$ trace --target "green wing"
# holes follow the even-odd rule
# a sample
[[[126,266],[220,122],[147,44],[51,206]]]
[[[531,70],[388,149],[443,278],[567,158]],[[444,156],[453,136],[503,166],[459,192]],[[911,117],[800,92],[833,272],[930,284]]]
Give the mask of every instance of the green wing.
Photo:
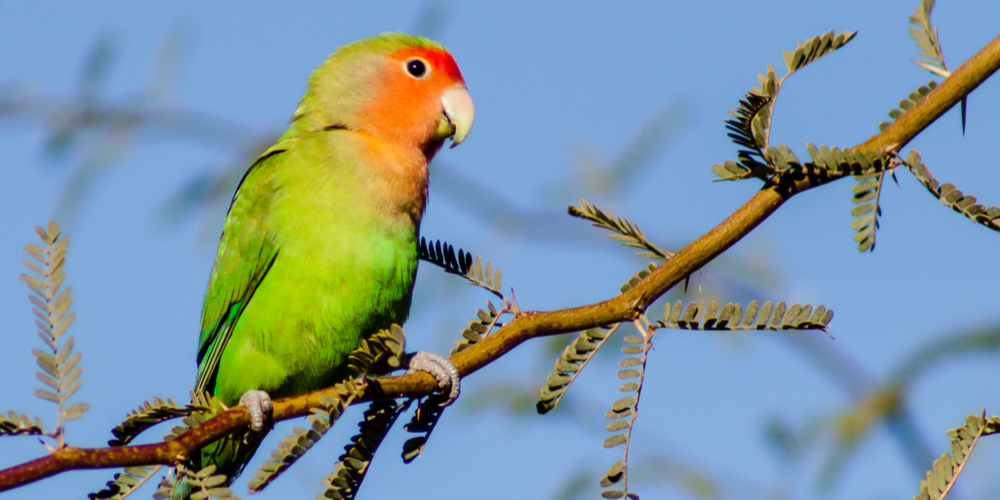
[[[197,360],[199,367],[195,391],[214,393],[220,359],[241,315],[276,259],[279,249],[268,223],[269,209],[276,190],[271,181],[275,167],[284,159],[288,141],[282,141],[264,153],[248,170],[236,191],[227,216],[216,259],[211,274],[203,308],[200,342]]]

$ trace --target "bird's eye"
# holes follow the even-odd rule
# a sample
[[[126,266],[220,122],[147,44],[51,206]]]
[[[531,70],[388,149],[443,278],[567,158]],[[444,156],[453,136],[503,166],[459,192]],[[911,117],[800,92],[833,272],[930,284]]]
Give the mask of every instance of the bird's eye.
[[[421,78],[426,75],[427,71],[427,67],[425,62],[421,59],[417,58],[407,60],[405,64],[406,70],[412,77],[417,78]]]

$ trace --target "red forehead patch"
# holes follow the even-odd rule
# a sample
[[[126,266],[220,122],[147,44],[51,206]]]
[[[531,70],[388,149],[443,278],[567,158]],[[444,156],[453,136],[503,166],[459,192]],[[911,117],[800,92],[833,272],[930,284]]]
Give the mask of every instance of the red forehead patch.
[[[433,72],[441,73],[452,82],[464,82],[464,79],[453,57],[446,51],[441,49],[421,48],[411,48],[398,51],[392,55],[392,58],[400,61],[404,61],[412,57],[419,57],[427,61]]]

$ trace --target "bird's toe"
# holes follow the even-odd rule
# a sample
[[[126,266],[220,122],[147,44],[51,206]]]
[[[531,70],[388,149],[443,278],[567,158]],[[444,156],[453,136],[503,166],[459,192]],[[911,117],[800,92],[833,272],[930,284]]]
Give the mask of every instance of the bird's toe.
[[[267,392],[260,390],[249,390],[244,393],[239,400],[239,404],[248,408],[251,420],[251,430],[255,432],[259,432],[263,429],[265,418],[272,410],[272,404],[270,396]]]
[[[442,391],[447,391],[447,399],[440,406],[447,406],[451,404],[457,399],[460,394],[460,384],[461,378],[457,369],[453,363],[447,358],[431,352],[425,351],[420,351],[410,356],[408,372],[424,371],[435,377]]]

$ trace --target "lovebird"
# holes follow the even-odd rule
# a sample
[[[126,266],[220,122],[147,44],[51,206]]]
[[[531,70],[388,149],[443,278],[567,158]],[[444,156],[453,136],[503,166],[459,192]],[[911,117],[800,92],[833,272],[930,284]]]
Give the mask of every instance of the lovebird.
[[[441,45],[428,39],[397,33],[386,33],[342,46],[313,71],[287,131],[249,167],[233,196],[207,287],[201,321],[196,391],[208,391],[228,405],[244,404],[251,412],[252,430],[261,434],[271,398],[291,396],[326,387],[351,376],[344,361],[366,336],[407,319],[418,262],[419,229],[428,194],[428,164],[449,137],[453,147],[465,139],[473,124],[474,106],[454,57]],[[260,441],[233,437],[211,444],[191,459],[194,470],[212,464],[231,479],[248,463]],[[458,372],[445,358],[428,352],[411,356],[410,368],[429,371],[457,397]],[[180,480],[174,498],[185,498],[191,491]]]

